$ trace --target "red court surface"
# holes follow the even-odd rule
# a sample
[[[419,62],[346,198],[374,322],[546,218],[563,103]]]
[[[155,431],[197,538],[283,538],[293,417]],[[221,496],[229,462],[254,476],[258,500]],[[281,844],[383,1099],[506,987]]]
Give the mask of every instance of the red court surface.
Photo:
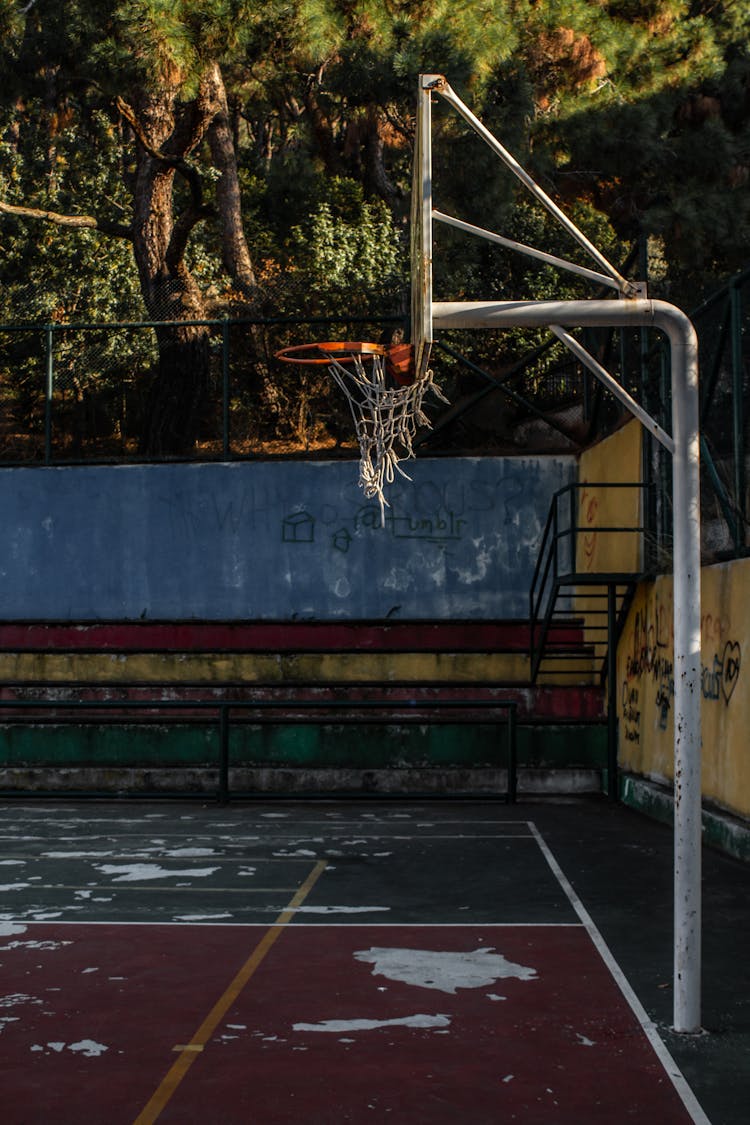
[[[160,1121],[242,1123],[398,1121],[407,1122],[639,1122],[682,1123],[692,1119],[583,927],[403,926],[287,926],[201,1049],[193,1051],[190,1066],[161,1109]],[[5,967],[18,991],[3,1015],[3,1100],[13,1122],[54,1120],[58,1125],[134,1121],[265,932],[257,927],[95,926],[40,924],[3,943]]]
[[[352,814],[331,824],[339,812],[291,814],[206,809],[199,812],[38,816],[5,821],[2,900],[17,909],[0,913],[0,1076],[3,1125],[170,1125],[224,1125],[359,1122],[594,1125],[636,1121],[664,1125],[709,1121],[534,824],[498,808],[479,816],[424,810]]]

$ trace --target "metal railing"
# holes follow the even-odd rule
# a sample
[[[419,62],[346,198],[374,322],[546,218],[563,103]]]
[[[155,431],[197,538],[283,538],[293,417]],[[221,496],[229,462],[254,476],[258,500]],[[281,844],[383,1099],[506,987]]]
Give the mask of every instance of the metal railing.
[[[227,804],[231,798],[248,798],[260,796],[259,792],[233,791],[231,785],[230,729],[238,711],[244,716],[244,725],[292,723],[324,723],[328,718],[338,724],[387,723],[391,725],[456,723],[462,720],[477,722],[477,713],[506,712],[506,747],[505,764],[507,783],[504,798],[507,803],[515,803],[517,787],[517,701],[484,698],[444,699],[408,697],[312,699],[295,697],[286,698],[222,701],[200,699],[170,700],[124,699],[74,700],[39,698],[0,700],[0,740],[4,726],[61,723],[99,722],[102,716],[109,715],[108,724],[122,723],[125,714],[132,712],[143,721],[162,722],[169,716],[182,723],[195,722],[198,717],[213,717],[217,732],[216,768],[218,780],[215,797],[220,804]],[[55,790],[52,795],[35,790],[7,789],[0,791],[2,797],[39,795],[70,796],[65,790]],[[132,796],[184,797],[191,795],[183,791],[172,793],[157,790],[151,793],[138,789]],[[23,684],[24,691],[49,691],[50,684]],[[77,795],[102,797],[108,794],[97,791]],[[338,685],[337,692],[346,690],[347,685]],[[294,768],[284,762],[283,769]],[[46,768],[35,763],[34,769]]]
[[[205,330],[208,338],[208,381],[211,389],[199,441],[188,459],[245,457],[247,424],[259,415],[258,399],[266,375],[273,370],[275,381],[286,375],[295,404],[287,410],[293,419],[302,380],[297,372],[295,387],[289,369],[274,359],[274,352],[288,343],[309,338],[378,338],[387,327],[402,324],[404,317],[394,315],[365,317],[250,317],[169,321],[130,321],[103,323],[0,324],[0,463],[33,463],[46,465],[97,460],[158,460],[162,458],[144,452],[140,445],[149,408],[148,397],[158,370],[157,332],[164,330]]]
[[[574,482],[554,492],[542,537],[529,593],[529,616],[532,629],[531,640],[533,659],[535,640],[534,626],[541,622],[544,636],[560,585],[574,586],[615,581],[646,573],[650,568],[648,526],[642,519],[639,523],[605,525],[582,520],[581,495],[587,491],[593,493],[627,491],[639,491],[645,500],[650,491],[650,486],[639,482]],[[582,535],[611,536],[635,536],[641,563],[636,569],[593,571],[580,566],[580,545]],[[575,595],[571,594],[566,609],[575,613]],[[640,503],[641,512],[646,510],[646,503]]]
[[[618,795],[617,750],[616,646],[637,582],[648,570],[646,526],[643,522],[611,525],[582,521],[582,495],[587,491],[594,495],[629,490],[639,491],[644,501],[650,487],[639,482],[601,483],[584,482],[568,485],[554,494],[544,531],[529,594],[530,677],[534,683],[544,667],[552,667],[556,677],[573,677],[577,680],[586,674],[595,675],[607,686],[608,740],[608,794],[615,801]],[[596,567],[594,553],[588,549],[601,536],[636,537],[633,554],[639,561],[630,567]],[[646,502],[641,502],[638,509],[646,511]]]

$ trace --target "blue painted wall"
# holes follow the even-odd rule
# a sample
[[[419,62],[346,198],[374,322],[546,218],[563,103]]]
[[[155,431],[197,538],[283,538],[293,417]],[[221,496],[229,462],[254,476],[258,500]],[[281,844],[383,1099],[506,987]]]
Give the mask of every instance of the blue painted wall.
[[[376,619],[527,618],[527,594],[552,493],[575,478],[574,458],[547,458],[419,459],[408,464],[411,481],[400,479],[390,488],[385,527],[381,527],[379,505],[363,501],[353,462],[234,463],[226,464],[0,469],[0,515],[4,532],[0,566],[0,619],[12,621]]]

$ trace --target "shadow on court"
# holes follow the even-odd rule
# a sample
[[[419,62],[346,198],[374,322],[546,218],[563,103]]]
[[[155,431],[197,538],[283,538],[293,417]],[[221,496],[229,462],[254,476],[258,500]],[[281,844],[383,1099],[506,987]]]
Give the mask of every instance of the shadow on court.
[[[750,877],[747,867],[712,852],[704,856],[704,1035],[689,1038],[672,1034],[671,831],[601,801],[523,804],[512,808],[493,802],[354,802],[211,805],[179,803],[3,803],[0,926],[0,1066],[4,1121],[11,1125],[102,1123],[389,1122],[675,1122],[745,1123],[750,1102],[750,971],[747,960]]]

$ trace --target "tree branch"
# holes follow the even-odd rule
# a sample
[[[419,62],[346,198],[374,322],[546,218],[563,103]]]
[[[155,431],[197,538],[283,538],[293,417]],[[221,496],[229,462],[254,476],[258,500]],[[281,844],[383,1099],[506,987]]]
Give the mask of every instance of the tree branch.
[[[132,232],[130,227],[88,215],[66,215],[56,212],[27,207],[12,205],[0,200],[0,212],[21,218],[37,219],[60,226],[77,229],[91,229],[106,235],[132,240]]]
[[[146,152],[154,159],[180,172],[189,185],[195,208],[200,209],[203,205],[203,189],[201,179],[197,170],[193,167],[180,155],[170,155],[155,147],[149,140],[138,119],[134,110],[118,95],[115,100],[118,110],[131,127],[138,141]]]

